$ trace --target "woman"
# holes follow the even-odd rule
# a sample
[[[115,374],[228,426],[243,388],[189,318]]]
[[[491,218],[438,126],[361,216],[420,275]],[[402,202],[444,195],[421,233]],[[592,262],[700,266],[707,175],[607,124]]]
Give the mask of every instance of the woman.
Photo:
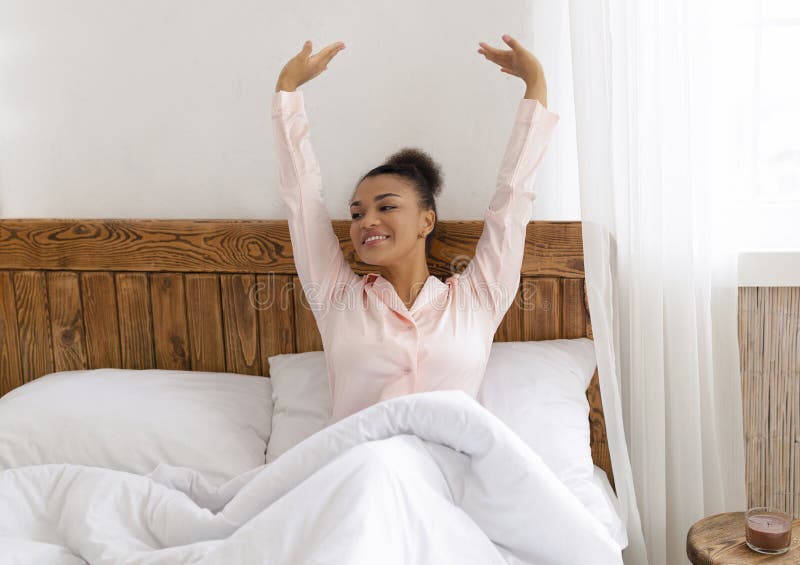
[[[422,151],[407,148],[392,155],[386,163],[366,173],[358,183],[349,204],[352,219],[350,236],[359,259],[377,269],[361,277],[352,271],[341,250],[322,199],[320,168],[310,141],[310,130],[299,86],[319,75],[345,46],[339,41],[311,56],[311,41],[281,69],[272,103],[272,122],[280,169],[280,191],[289,211],[288,222],[297,272],[322,336],[330,386],[332,413],[329,424],[382,400],[405,394],[435,390],[459,389],[476,398],[496,330],[515,297],[519,282],[536,169],[545,151],[559,116],[546,110],[546,85],[540,62],[514,39],[504,35],[509,50],[498,49],[481,42],[478,53],[499,66],[501,71],[522,78],[527,88],[519,106],[499,174],[496,190],[484,215],[484,229],[473,257],[465,271],[442,282],[428,272],[427,258],[436,223],[435,198],[442,182],[438,166]]]

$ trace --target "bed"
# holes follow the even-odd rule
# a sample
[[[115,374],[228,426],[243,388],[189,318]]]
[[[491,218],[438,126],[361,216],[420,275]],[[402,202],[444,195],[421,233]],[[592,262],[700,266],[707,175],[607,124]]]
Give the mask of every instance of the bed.
[[[227,373],[269,378],[271,356],[321,351],[321,339],[295,272],[286,220],[33,219],[4,219],[0,227],[0,396],[51,373],[107,368]],[[580,222],[530,222],[518,296],[495,335],[495,342],[523,342],[592,337],[585,290]],[[430,272],[442,280],[466,268],[482,230],[482,221],[440,221],[429,261]],[[613,489],[614,483],[596,370],[585,393],[588,400],[591,458]],[[362,275],[371,269],[357,260],[348,233],[348,221],[336,220],[332,225],[354,270]],[[214,493],[228,500],[244,485],[243,480]],[[161,480],[175,488],[175,478]]]

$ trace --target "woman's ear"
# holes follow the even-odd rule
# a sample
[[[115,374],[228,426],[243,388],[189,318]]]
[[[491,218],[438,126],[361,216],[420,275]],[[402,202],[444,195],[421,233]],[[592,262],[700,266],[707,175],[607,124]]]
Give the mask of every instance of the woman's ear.
[[[436,219],[436,213],[432,210],[428,210],[426,213],[426,225],[429,230],[431,230],[434,228]]]

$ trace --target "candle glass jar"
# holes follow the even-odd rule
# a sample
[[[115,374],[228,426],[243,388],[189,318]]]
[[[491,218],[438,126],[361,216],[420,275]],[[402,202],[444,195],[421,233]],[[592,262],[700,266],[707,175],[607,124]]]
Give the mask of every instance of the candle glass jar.
[[[762,507],[749,508],[745,514],[746,542],[747,546],[754,551],[765,554],[782,554],[787,552],[790,548],[792,536],[792,516],[774,507]]]

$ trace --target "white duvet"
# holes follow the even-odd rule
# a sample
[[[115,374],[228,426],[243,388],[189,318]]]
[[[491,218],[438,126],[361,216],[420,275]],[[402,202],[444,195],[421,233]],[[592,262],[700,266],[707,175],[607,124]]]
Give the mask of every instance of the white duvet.
[[[195,563],[295,565],[392,564],[622,564],[621,550],[606,529],[556,477],[535,453],[498,419],[462,391],[440,391],[405,396],[384,401],[340,421],[305,440],[272,463],[249,471],[216,488],[195,471],[162,465],[146,476],[95,467],[59,464],[24,467],[0,472],[0,564],[170,564]]]

